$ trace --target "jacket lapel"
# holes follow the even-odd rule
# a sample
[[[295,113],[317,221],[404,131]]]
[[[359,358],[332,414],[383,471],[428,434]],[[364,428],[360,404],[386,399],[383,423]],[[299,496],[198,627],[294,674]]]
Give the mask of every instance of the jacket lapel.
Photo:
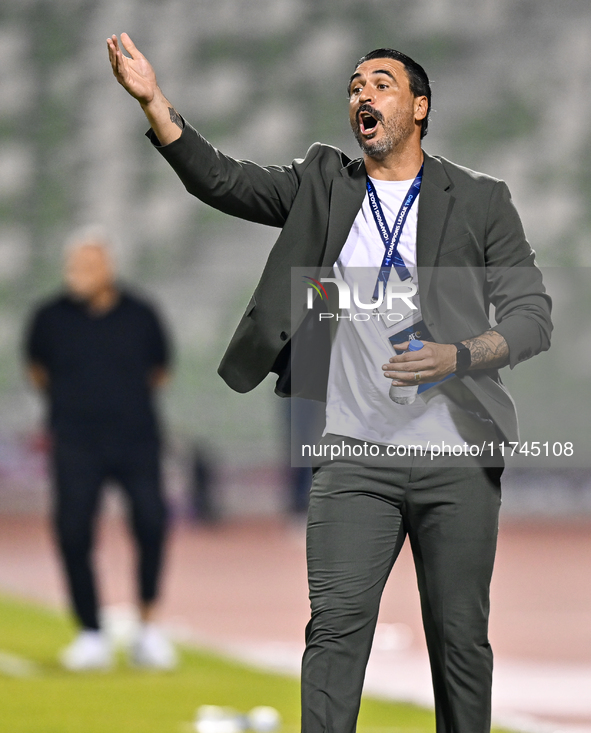
[[[358,159],[352,162],[341,170],[341,175],[333,181],[330,194],[327,242],[321,265],[325,267],[332,267],[337,259],[350,231],[356,216],[362,204],[366,189],[366,177],[365,168],[362,161]]]
[[[420,291],[425,299],[428,292],[432,271],[437,255],[452,199],[449,190],[451,183],[440,161],[424,153],[424,172],[419,201],[417,232],[417,264],[419,268]],[[330,196],[327,241],[321,265],[325,267],[332,267],[338,257],[364,199],[366,188],[366,172],[362,160],[358,159],[353,161],[341,170],[341,175],[333,181]]]
[[[424,153],[424,172],[420,195],[417,223],[417,264],[419,268],[419,289],[423,305],[428,295],[432,272],[440,246],[442,235],[447,221],[452,200],[449,190],[451,183],[440,161]]]

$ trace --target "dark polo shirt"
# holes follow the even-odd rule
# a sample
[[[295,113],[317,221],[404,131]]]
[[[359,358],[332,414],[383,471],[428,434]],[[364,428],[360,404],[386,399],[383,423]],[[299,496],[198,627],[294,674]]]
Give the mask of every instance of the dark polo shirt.
[[[103,314],[94,314],[83,304],[65,294],[44,304],[34,313],[27,335],[25,348],[28,360],[44,367],[49,375],[49,426],[55,437],[72,441],[113,440],[117,442],[132,442],[158,439],[159,432],[150,379],[156,368],[168,366],[169,350],[166,336],[155,310],[146,302],[127,292],[122,292],[114,308]]]

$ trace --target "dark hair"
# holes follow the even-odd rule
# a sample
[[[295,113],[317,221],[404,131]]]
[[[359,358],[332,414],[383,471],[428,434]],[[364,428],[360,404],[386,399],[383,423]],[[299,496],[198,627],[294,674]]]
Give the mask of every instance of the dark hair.
[[[410,89],[412,93],[415,97],[422,96],[426,96],[428,101],[428,108],[426,116],[421,122],[421,139],[427,135],[429,116],[431,108],[431,89],[428,77],[423,67],[405,54],[396,50],[388,48],[381,48],[372,51],[365,55],[357,62],[356,67],[369,60],[380,58],[390,58],[401,62],[404,66],[408,76]],[[351,79],[349,83],[348,94],[350,89]]]

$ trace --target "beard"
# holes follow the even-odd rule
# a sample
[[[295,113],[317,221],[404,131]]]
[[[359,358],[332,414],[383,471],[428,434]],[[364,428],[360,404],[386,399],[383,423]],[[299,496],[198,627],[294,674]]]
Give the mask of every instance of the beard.
[[[358,111],[355,118],[351,123],[353,133],[363,153],[376,160],[382,160],[398,148],[402,146],[411,135],[414,129],[414,117],[410,117],[405,111],[401,110],[389,119],[385,120],[382,114],[368,105],[362,105]],[[382,124],[383,134],[380,139],[375,141],[361,134],[359,122],[359,114],[363,111],[368,111]]]

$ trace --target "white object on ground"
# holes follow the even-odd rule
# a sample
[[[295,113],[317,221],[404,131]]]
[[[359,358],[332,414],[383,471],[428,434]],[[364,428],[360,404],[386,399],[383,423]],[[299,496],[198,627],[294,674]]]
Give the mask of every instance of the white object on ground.
[[[251,729],[257,733],[272,733],[280,728],[281,722],[281,717],[279,713],[275,708],[268,706],[257,706],[250,711],[247,715],[248,724]]]
[[[111,668],[113,661],[112,648],[105,634],[99,630],[82,630],[74,641],[60,653],[59,659],[62,665],[70,671],[86,671],[106,669]]]
[[[248,723],[245,718],[236,711],[230,708],[223,707],[212,705],[203,705],[198,708],[195,723],[195,730],[199,733],[241,733],[248,727]]]

